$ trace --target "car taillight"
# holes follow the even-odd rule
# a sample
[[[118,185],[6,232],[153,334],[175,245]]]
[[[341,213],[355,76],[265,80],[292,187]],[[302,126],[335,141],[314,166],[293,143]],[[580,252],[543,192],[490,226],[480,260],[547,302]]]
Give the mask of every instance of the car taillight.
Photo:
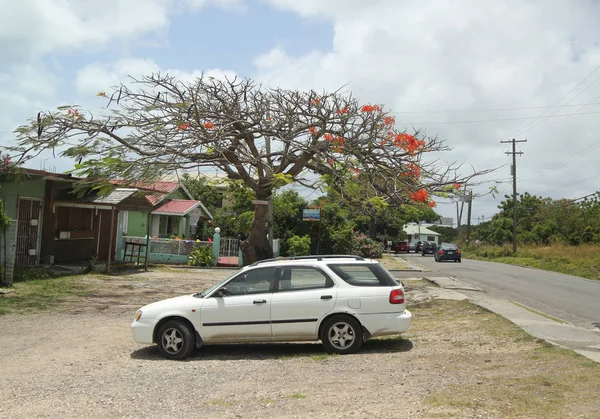
[[[441,255],[444,255],[445,253],[446,252],[442,250],[438,253]]]
[[[457,249],[456,254],[461,254],[460,250],[458,250]]]
[[[404,291],[401,289],[395,289],[390,292],[389,302],[392,304],[400,304],[404,303]]]

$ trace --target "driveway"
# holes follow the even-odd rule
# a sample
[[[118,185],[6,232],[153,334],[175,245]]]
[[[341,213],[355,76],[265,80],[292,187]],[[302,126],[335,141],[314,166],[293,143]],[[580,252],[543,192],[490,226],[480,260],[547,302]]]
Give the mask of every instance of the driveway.
[[[433,256],[422,256],[418,254],[403,255],[411,262],[416,263],[431,271],[430,275],[456,277],[467,283],[483,289],[491,296],[520,303],[578,326],[589,328],[593,328],[595,323],[600,321],[600,280],[594,280],[536,269],[491,262],[463,259],[462,263],[446,262],[435,263]],[[415,272],[397,274],[398,278],[415,276]]]

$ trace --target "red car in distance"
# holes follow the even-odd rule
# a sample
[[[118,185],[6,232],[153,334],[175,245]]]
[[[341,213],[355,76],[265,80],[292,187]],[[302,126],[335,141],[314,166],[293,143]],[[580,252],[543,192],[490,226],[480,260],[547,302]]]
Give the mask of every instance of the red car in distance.
[[[408,253],[409,251],[409,246],[408,242],[402,241],[403,242],[398,242],[395,244],[394,251],[396,254],[399,253],[403,252]]]

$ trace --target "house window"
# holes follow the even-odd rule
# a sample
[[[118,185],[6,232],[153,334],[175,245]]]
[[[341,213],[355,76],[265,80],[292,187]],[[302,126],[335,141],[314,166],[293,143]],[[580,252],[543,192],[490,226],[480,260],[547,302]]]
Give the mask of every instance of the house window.
[[[178,235],[179,231],[180,216],[171,216],[161,215],[159,223],[159,236],[164,238],[165,237],[169,237],[173,235]]]
[[[432,242],[436,241],[435,240],[435,237],[433,236],[427,236],[427,241]]]
[[[216,208],[222,208],[223,206],[223,193],[218,193],[217,195],[216,202],[215,204]]]

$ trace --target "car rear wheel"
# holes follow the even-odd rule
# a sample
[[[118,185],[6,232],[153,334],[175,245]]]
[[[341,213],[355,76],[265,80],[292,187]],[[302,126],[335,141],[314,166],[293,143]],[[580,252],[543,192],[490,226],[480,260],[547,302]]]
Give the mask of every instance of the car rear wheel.
[[[344,354],[354,353],[359,350],[363,343],[363,334],[361,325],[355,318],[345,315],[336,315],[326,320],[322,328],[320,338],[326,351],[331,353]]]
[[[158,342],[159,353],[164,357],[168,359],[182,360],[188,357],[194,349],[195,345],[195,339],[193,331],[187,323],[179,320],[170,320],[163,324],[160,329],[158,335],[159,339]]]

